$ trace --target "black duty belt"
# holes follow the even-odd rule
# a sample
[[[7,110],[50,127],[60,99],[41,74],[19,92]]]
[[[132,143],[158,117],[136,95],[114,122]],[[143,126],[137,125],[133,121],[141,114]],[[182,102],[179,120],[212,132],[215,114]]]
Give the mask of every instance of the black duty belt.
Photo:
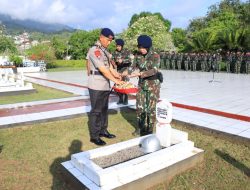
[[[163,76],[161,72],[157,72],[156,74],[148,77],[143,78],[139,78],[139,81],[140,83],[146,80],[159,80],[162,84],[163,80]]]
[[[142,80],[154,80],[158,79],[158,76],[156,74],[148,77],[142,78]]]
[[[92,71],[91,69],[90,74],[93,75],[102,75],[102,73],[98,71]]]

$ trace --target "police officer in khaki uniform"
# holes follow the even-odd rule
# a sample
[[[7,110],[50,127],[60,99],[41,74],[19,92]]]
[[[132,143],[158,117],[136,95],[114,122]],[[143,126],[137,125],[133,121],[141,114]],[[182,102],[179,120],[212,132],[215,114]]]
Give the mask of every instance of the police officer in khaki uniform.
[[[114,38],[114,33],[108,28],[103,28],[100,34],[99,39],[94,46],[90,48],[88,53],[90,74],[88,78],[88,87],[91,104],[91,110],[89,116],[89,125],[90,141],[97,145],[105,145],[106,143],[99,137],[111,138],[115,138],[116,136],[108,132],[107,128],[108,126],[108,102],[110,91],[111,86],[110,85],[110,80],[117,84],[123,84],[124,82],[120,80],[121,78],[120,74],[115,71],[110,63],[111,54],[106,49]]]

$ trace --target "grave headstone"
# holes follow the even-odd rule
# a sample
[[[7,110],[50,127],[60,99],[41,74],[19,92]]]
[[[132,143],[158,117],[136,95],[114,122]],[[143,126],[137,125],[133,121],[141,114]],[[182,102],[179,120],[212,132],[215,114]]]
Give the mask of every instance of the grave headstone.
[[[156,117],[157,121],[156,128],[156,135],[159,140],[160,140],[161,146],[165,147],[169,147],[171,144],[171,133],[172,129],[170,124],[172,120],[172,104],[168,101],[164,99],[164,100],[161,101],[157,103],[156,108]]]

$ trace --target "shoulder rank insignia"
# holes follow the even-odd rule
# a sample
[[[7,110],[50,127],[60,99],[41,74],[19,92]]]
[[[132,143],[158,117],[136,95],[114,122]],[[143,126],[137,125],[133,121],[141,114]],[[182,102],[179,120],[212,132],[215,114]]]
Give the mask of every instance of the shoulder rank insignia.
[[[97,48],[94,52],[95,56],[98,58],[100,58],[101,54],[100,50],[98,49]]]

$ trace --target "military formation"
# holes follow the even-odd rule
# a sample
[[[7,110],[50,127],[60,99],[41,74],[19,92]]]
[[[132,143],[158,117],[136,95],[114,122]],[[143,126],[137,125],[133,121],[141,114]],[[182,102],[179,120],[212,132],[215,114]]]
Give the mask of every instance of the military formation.
[[[212,71],[217,72],[240,73],[250,74],[250,52],[228,52],[224,54],[216,52],[217,53],[184,53],[168,52],[160,51],[160,68],[163,69],[174,70],[199,71],[208,72]]]

